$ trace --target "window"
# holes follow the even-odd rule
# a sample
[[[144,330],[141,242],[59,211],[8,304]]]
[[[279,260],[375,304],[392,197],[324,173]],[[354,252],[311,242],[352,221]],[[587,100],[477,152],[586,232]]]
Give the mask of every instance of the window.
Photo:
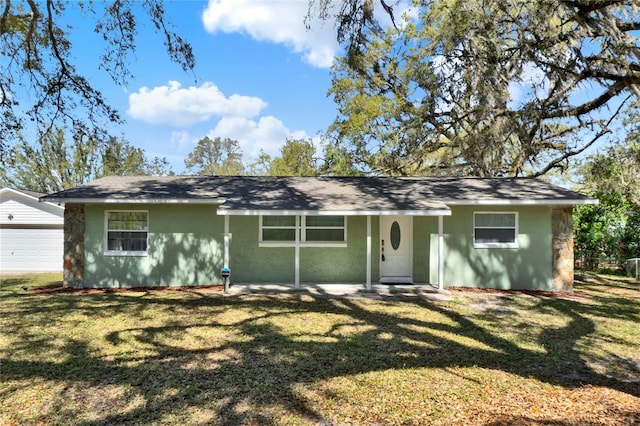
[[[296,223],[296,216],[262,216],[262,236],[261,241],[285,242],[295,241]]]
[[[474,213],[474,248],[518,248],[517,240],[518,230],[518,217],[517,213],[511,212],[494,212],[490,213]]]
[[[299,232],[300,244],[308,246],[318,245],[319,246],[337,245],[341,246],[346,244],[346,221],[344,216],[261,216],[260,229],[260,244],[266,246],[291,246],[295,244],[296,232]]]
[[[106,211],[105,253],[115,255],[146,255],[148,246],[148,212],[144,211]]]
[[[305,216],[304,219],[305,224],[304,241],[309,242],[343,242],[346,240],[345,231],[345,216]]]

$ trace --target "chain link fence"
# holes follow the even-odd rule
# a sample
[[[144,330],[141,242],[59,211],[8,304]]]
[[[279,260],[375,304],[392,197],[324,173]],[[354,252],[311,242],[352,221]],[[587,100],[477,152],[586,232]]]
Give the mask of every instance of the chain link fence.
[[[584,278],[586,272],[592,272],[617,275],[632,277],[640,281],[640,258],[627,259],[609,258],[596,258],[581,256],[576,256],[574,262],[574,271],[577,278],[582,279]]]

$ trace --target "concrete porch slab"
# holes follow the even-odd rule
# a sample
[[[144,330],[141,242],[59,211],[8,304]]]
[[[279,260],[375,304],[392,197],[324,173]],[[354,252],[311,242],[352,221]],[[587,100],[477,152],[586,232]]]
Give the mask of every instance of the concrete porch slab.
[[[307,283],[301,284],[299,288],[295,288],[294,284],[268,284],[254,283],[250,284],[240,283],[234,283],[229,286],[228,294],[280,294],[284,293],[303,294],[308,294],[318,296],[338,296],[361,297],[398,296],[418,296],[422,298],[437,300],[452,300],[451,294],[446,291],[440,291],[432,285],[428,284],[396,284],[392,285],[382,284],[373,284],[370,290],[363,284],[309,284]]]

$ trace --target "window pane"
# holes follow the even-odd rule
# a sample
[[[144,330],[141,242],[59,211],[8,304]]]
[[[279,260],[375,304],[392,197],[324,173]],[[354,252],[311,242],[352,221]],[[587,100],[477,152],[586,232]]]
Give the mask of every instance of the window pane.
[[[475,214],[475,225],[478,227],[515,227],[516,223],[515,214],[513,213],[503,213],[499,214]]]
[[[327,242],[344,242],[344,229],[306,229],[306,241]]]
[[[263,228],[262,233],[262,241],[295,241],[295,229],[267,229]]]
[[[263,222],[263,226],[289,226],[294,227],[296,223],[296,216],[263,216],[262,218]]]
[[[475,229],[475,243],[514,243],[516,238],[515,233],[515,229]]]
[[[147,232],[108,232],[107,243],[107,249],[110,251],[147,251]]]
[[[391,227],[390,232],[390,239],[393,250],[397,250],[399,247],[401,239],[401,230],[398,222],[394,221]]]
[[[306,216],[306,226],[311,227],[344,227],[344,216]]]
[[[120,230],[118,229],[127,230],[147,230],[147,212],[108,212],[108,229]]]

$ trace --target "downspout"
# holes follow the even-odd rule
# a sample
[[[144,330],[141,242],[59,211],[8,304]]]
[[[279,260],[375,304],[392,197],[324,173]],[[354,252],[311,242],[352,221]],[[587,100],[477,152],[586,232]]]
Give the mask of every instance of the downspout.
[[[371,289],[371,281],[372,251],[371,226],[371,216],[367,214],[367,226],[366,249],[367,252],[366,255],[366,289],[369,290]]]
[[[295,247],[295,279],[294,286],[296,289],[300,289],[300,224],[300,216],[296,214],[296,218]]]
[[[229,242],[230,244],[229,237],[229,215],[225,215],[224,218],[224,252],[223,265],[224,269],[229,267]]]
[[[444,245],[443,222],[443,216],[438,216],[438,290],[443,292],[444,288]]]
[[[223,268],[221,272],[224,279],[224,290],[225,294],[228,290],[229,284],[229,245],[230,241],[229,234],[229,215],[224,215],[224,247],[223,264]]]

